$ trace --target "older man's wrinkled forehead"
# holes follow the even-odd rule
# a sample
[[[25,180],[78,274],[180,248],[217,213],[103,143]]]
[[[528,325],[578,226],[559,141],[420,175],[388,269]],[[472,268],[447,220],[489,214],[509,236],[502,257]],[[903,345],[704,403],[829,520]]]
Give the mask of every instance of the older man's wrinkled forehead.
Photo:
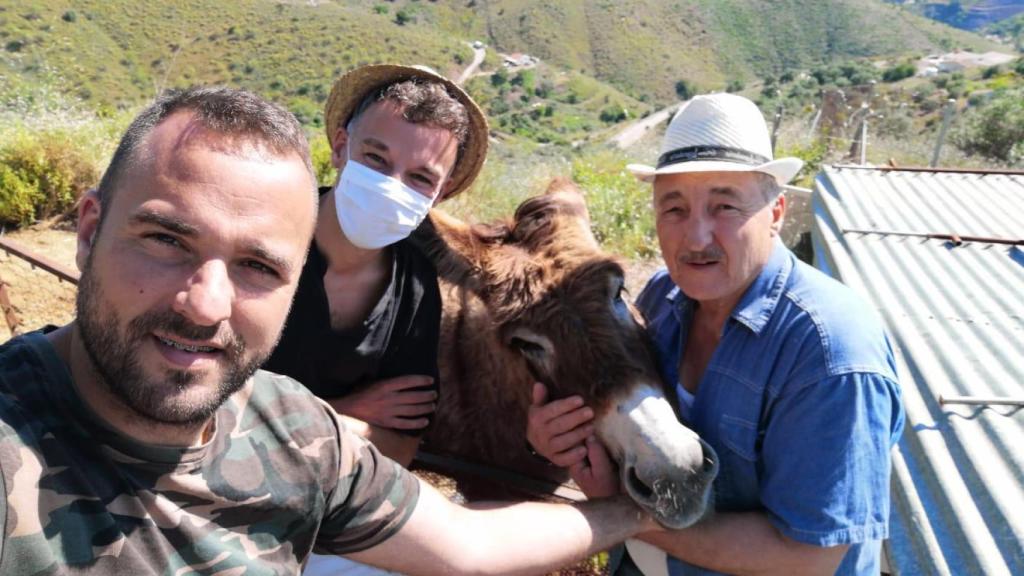
[[[775,177],[769,174],[752,171],[724,171],[720,172],[691,172],[660,174],[656,176],[652,186],[656,203],[664,201],[670,197],[681,196],[690,183],[698,181],[704,185],[709,186],[712,193],[718,195],[743,197],[737,188],[737,183],[741,183],[745,189],[748,183],[760,192],[761,200],[769,203],[775,200],[782,191],[782,187],[778,183]]]

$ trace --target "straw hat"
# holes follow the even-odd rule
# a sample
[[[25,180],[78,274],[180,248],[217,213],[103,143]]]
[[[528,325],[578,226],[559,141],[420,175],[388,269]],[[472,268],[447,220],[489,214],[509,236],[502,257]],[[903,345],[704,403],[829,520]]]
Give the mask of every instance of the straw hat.
[[[478,106],[465,91],[453,82],[425,66],[406,66],[390,64],[374,64],[360,67],[350,71],[336,80],[325,105],[325,127],[332,149],[334,134],[338,127],[346,125],[355,110],[367,95],[385,86],[411,79],[420,79],[442,84],[451,96],[463,104],[468,114],[469,126],[459,159],[450,177],[452,188],[445,198],[451,198],[469,187],[481,169],[487,153],[489,129],[485,116]]]
[[[657,167],[631,163],[626,168],[642,181],[652,182],[656,175],[691,172],[732,171],[759,172],[774,176],[780,185],[786,185],[799,171],[804,162],[796,157],[774,159],[769,133],[763,116],[755,104],[742,96],[724,93],[697,96],[682,105],[669,124],[660,149]]]

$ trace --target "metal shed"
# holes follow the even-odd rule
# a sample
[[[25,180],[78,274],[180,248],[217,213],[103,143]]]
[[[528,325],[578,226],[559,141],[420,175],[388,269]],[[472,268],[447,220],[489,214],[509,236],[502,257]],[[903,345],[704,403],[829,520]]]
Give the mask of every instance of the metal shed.
[[[879,310],[892,336],[907,415],[906,429],[893,454],[891,535],[885,551],[893,574],[1024,574],[1024,253],[1024,172],[980,172],[831,166],[818,175],[813,196],[812,240],[816,266],[862,293]],[[942,402],[954,396],[1009,402],[973,404]]]

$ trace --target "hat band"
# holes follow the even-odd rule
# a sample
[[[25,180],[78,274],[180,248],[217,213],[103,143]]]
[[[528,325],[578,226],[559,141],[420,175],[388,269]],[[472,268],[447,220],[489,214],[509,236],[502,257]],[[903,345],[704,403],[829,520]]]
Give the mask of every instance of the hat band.
[[[768,158],[745,150],[733,148],[712,146],[692,146],[672,150],[663,154],[659,157],[657,169],[674,164],[695,161],[720,160],[756,166],[770,162]]]

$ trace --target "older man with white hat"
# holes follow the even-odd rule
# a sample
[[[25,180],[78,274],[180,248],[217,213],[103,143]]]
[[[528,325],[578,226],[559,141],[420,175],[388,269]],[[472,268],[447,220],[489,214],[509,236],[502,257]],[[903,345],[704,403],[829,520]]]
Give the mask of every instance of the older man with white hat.
[[[717,451],[721,465],[716,487],[716,513],[690,529],[641,537],[669,555],[665,563],[636,558],[647,574],[768,573],[879,574],[880,542],[888,536],[890,450],[903,428],[903,412],[892,350],[879,318],[853,291],[798,260],[778,239],[787,203],[782,190],[803,164],[796,158],[774,159],[765,120],[754,103],[734,94],[698,96],[683,105],[668,127],[656,166],[631,165],[627,168],[643,181],[652,183],[657,234],[667,267],[653,275],[636,302],[648,320],[669,395],[675,398],[679,416]],[[619,489],[602,446],[586,435],[587,414],[572,408],[571,399],[541,405],[543,390],[537,389],[528,434],[537,451],[570,470],[589,495],[603,495]],[[618,572],[627,575],[636,567],[626,558]]]

